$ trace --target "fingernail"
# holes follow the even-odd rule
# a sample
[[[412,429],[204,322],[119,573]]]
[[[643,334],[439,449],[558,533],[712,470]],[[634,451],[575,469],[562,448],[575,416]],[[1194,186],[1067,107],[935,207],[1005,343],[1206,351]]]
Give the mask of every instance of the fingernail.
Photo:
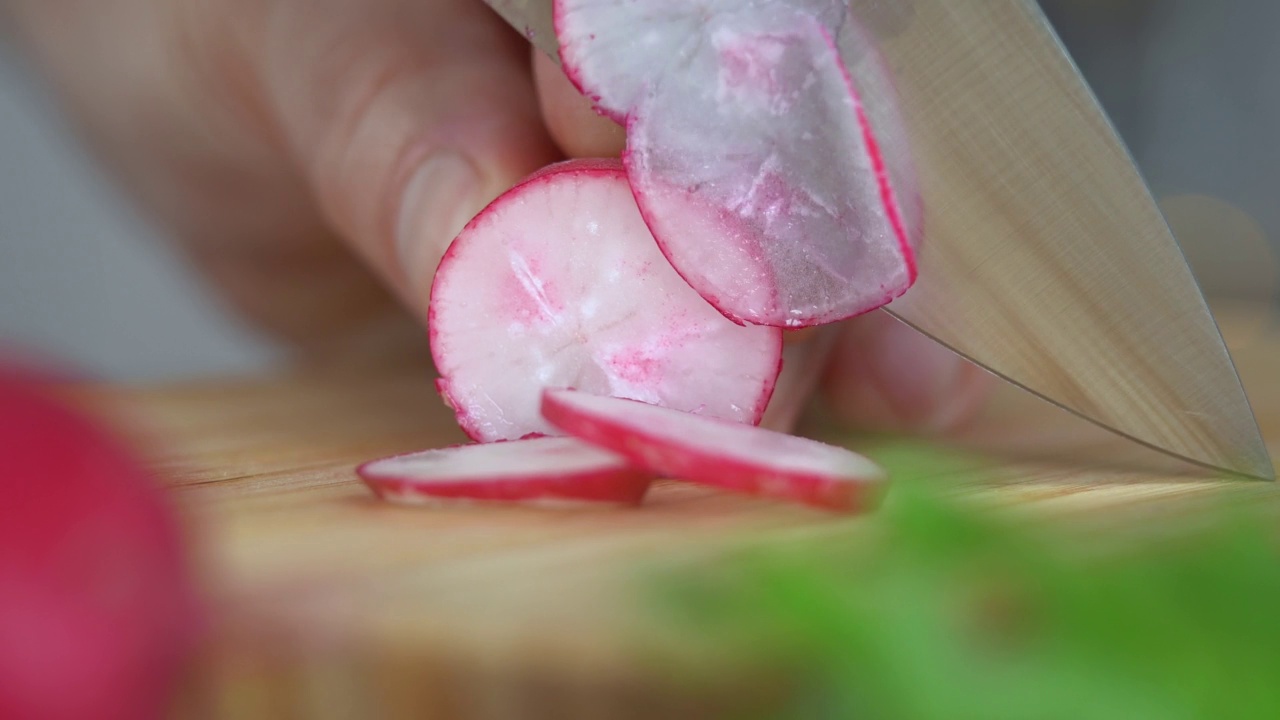
[[[841,348],[835,371],[841,375],[832,382],[833,398],[845,418],[866,429],[934,434],[948,431],[970,416],[982,398],[983,373],[965,360],[907,325],[887,319],[880,331],[849,338]]]
[[[428,291],[436,267],[453,239],[480,209],[484,199],[480,195],[480,178],[473,164],[460,155],[447,153],[434,156],[425,161],[406,185],[396,229],[396,247],[401,266],[411,292],[424,293]],[[425,305],[426,296],[409,299],[418,307]]]

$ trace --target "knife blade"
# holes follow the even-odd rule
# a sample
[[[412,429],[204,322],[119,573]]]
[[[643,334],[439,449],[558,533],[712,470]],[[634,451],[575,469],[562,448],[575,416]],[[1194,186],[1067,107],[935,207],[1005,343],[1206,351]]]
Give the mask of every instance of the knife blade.
[[[558,42],[554,33],[553,10],[554,0],[486,0],[487,4],[510,25],[524,36],[536,47],[559,65]]]
[[[1087,420],[1144,445],[1201,466],[1262,479],[1275,479],[1275,471],[1224,341],[1178,245],[1130,155],[1038,7],[1030,0],[849,0],[852,19],[837,39],[869,113],[896,101],[924,202],[924,238],[916,286],[884,310],[985,369]],[[486,0],[493,9],[545,53],[558,61],[551,0]],[[877,87],[865,63],[886,62],[894,79],[894,88]],[[870,49],[855,27],[869,29],[875,40]]]

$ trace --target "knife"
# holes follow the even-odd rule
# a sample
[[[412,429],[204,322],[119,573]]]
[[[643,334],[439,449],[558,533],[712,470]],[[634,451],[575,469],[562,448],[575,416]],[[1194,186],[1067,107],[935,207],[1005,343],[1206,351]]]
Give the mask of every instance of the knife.
[[[1249,477],[1275,480],[1275,470],[1225,343],[1177,243],[1129,153],[1038,7],[1030,0],[849,0],[849,12],[874,36],[875,52],[889,67],[924,202],[924,237],[916,286],[884,310],[985,369],[1089,421],[1136,442],[1200,466]],[[550,0],[486,0],[493,10],[558,63]],[[838,40],[854,82],[871,112],[877,107],[875,83],[861,64],[866,44],[843,30]]]

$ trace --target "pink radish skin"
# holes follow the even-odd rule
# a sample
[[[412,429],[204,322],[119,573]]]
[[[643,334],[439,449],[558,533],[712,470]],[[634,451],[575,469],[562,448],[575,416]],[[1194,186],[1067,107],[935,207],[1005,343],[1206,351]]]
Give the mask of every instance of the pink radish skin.
[[[444,504],[500,502],[542,506],[597,506],[603,504],[638,505],[648,489],[652,475],[635,467],[620,457],[572,438],[560,437],[543,437],[430,450],[376,460],[360,466],[356,472],[381,499],[406,504]]]
[[[890,92],[892,84],[881,62],[854,62],[878,104],[869,113],[845,67],[835,37],[852,50],[869,37],[857,31],[842,2],[808,1],[743,3],[733,0],[707,2],[556,0],[556,27],[565,71],[603,114],[626,120],[629,146],[623,160],[638,204],[661,249],[679,273],[710,302],[735,321],[783,327],[803,327],[836,321],[880,307],[906,291],[917,277],[913,246],[919,239],[918,193]],[[878,138],[882,133],[892,141],[883,148]]]
[[[692,415],[635,401],[599,396],[572,390],[547,390],[542,397],[543,416],[562,430],[589,443],[614,452],[656,474],[740,492],[846,512],[869,509],[878,504],[886,483],[885,473],[870,460],[842,448],[739,423]]]
[[[440,377],[438,388],[464,430],[476,441],[512,440],[534,433],[554,433],[538,412],[541,388],[569,386],[750,424],[758,423],[772,393],[781,363],[781,332],[772,328],[738,326],[726,319],[684,282],[663,257],[639,214],[623,170],[616,161],[572,161],[552,166],[524,181],[489,205],[457,237],[441,262],[432,290],[429,320],[432,351]]]
[[[864,115],[863,119],[870,127],[881,167],[888,181],[888,189],[899,212],[899,221],[914,253],[919,253],[924,237],[924,202],[906,131],[907,125],[902,112],[898,91],[886,60],[876,43],[874,36],[852,13],[839,28],[837,40],[840,54],[857,89]]]
[[[139,461],[108,433],[59,401],[43,379],[0,367],[0,718],[129,719],[166,717],[176,685],[201,633],[201,616],[178,519],[163,491]]]

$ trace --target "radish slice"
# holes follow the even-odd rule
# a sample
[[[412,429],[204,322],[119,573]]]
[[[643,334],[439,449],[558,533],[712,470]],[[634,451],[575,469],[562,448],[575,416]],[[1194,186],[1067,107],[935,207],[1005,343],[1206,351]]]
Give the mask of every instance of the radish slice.
[[[924,202],[907,132],[907,125],[888,62],[881,52],[871,32],[851,15],[840,27],[837,41],[841,57],[852,78],[876,144],[902,224],[913,253],[918,253],[924,238]]]
[[[834,37],[856,51],[861,33],[840,30],[855,23],[840,2],[817,0],[742,4],[739,0],[713,2],[556,0],[556,25],[563,65],[572,81],[607,115],[627,120],[628,148],[624,161],[640,209],[663,251],[677,271],[712,304],[734,320],[783,327],[802,327],[840,320],[882,306],[909,289],[916,277],[913,246],[918,230],[917,189],[894,185],[914,183],[893,108],[865,109]],[[884,65],[858,57],[854,66],[866,76],[878,105],[893,105]],[[895,141],[882,148],[877,132],[883,131]]]
[[[552,166],[521,183],[488,206],[457,237],[442,261],[432,289],[429,323],[433,356],[441,376],[437,386],[464,430],[477,441],[512,440],[534,433],[554,433],[538,412],[542,387],[573,387],[751,424],[758,423],[772,392],[781,361],[781,333],[777,329],[740,326],[728,321],[684,282],[663,257],[642,220],[621,167],[616,161],[574,161]]]
[[[542,412],[552,424],[584,441],[619,454],[654,473],[735,491],[809,504],[834,510],[853,511],[875,506],[887,481],[884,472],[870,460],[842,448],[739,423],[694,415],[634,401],[559,389],[543,392]]]
[[[426,504],[455,502],[496,501],[551,506],[608,503],[634,505],[639,503],[647,490],[652,476],[618,456],[572,438],[543,437],[429,450],[372,461],[359,467],[356,472],[378,496],[386,500],[408,504]]]

